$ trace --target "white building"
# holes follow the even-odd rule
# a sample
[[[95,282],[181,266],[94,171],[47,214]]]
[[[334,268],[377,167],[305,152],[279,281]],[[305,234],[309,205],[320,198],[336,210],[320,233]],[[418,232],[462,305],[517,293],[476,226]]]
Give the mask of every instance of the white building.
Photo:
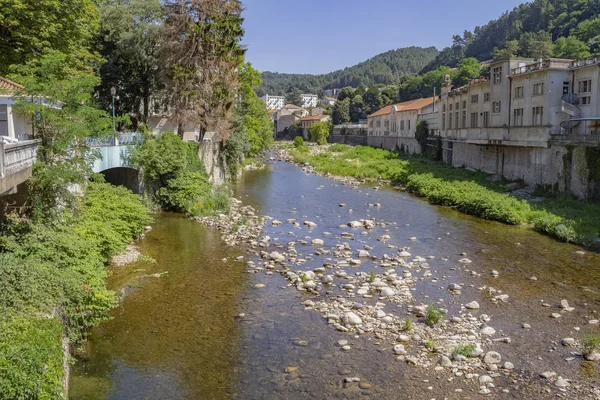
[[[13,112],[14,101],[13,96],[19,91],[23,89],[23,87],[16,83],[0,77],[0,136],[6,137],[8,142],[16,139],[21,140],[27,140],[32,138],[33,136],[31,121],[27,118]]]
[[[266,103],[266,108],[269,110],[279,110],[283,108],[285,104],[285,98],[282,96],[273,96],[267,94],[260,98]]]
[[[317,107],[319,103],[318,102],[318,96],[315,94],[302,94],[301,97],[302,108],[308,108]]]

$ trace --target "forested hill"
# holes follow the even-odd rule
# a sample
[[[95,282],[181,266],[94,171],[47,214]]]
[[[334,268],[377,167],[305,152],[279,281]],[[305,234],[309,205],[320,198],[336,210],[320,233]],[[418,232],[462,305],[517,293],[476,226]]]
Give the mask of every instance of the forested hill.
[[[378,55],[360,64],[330,73],[321,75],[297,74],[291,74],[268,72],[262,72],[263,85],[259,88],[259,95],[266,93],[274,95],[281,95],[294,92],[313,93],[320,93],[325,89],[349,86],[356,87],[360,85],[369,86],[375,84],[398,84],[402,76],[411,73],[417,73],[434,60],[439,52],[435,47],[422,48],[418,47],[409,47],[389,51]]]
[[[508,41],[513,53],[523,56],[549,55],[554,42],[559,41],[559,47],[562,54],[553,54],[557,56],[585,55],[586,51],[596,55],[600,50],[600,0],[535,0],[520,5],[483,26],[477,27],[472,31],[466,31],[461,35],[454,35],[452,46],[444,49],[431,64],[426,67],[423,72],[431,71],[443,65],[454,67],[465,57],[473,57],[479,60],[487,60],[493,57],[495,49],[502,49]]]

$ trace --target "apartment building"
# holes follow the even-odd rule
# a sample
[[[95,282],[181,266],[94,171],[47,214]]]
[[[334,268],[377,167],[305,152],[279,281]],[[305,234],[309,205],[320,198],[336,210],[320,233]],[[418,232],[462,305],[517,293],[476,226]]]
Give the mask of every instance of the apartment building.
[[[533,60],[529,59],[513,59],[494,63],[490,64],[490,77],[470,81],[466,86],[454,88],[448,78],[442,86],[438,122],[443,143],[443,160],[456,166],[464,166],[503,176],[509,179],[522,179],[528,184],[550,186],[559,190],[569,191],[580,197],[590,197],[590,191],[596,190],[589,182],[587,173],[581,174],[584,148],[573,150],[573,145],[591,145],[596,143],[594,136],[597,131],[598,101],[599,70],[597,61],[580,63],[564,59]]]
[[[273,110],[271,109],[279,110],[283,108],[285,103],[285,98],[282,96],[274,96],[266,94],[266,95],[262,96],[261,98],[265,103],[268,110]]]
[[[402,149],[411,153],[420,153],[421,149],[419,143],[415,138],[416,128],[419,120],[426,120],[434,134],[437,130],[437,114],[436,109],[439,105],[439,99],[432,97],[430,98],[413,100],[388,106],[383,108],[368,116],[368,131],[367,142],[370,146],[386,148],[391,150]]]
[[[308,108],[317,107],[319,103],[318,99],[318,95],[314,94],[301,94],[301,98],[302,108]]]

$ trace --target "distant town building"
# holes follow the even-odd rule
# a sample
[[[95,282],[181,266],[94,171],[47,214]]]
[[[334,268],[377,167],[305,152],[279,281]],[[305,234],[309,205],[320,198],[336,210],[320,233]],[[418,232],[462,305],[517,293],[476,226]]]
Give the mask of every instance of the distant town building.
[[[293,104],[286,104],[279,110],[274,114],[273,118],[275,123],[275,127],[276,133],[281,133],[287,128],[291,126],[295,123],[299,123],[300,119],[310,114],[307,110]]]
[[[322,115],[308,116],[305,117],[300,120],[300,126],[303,131],[303,136],[305,140],[308,140],[310,136],[309,132],[309,128],[313,125],[319,122],[323,122],[332,120],[330,116],[321,114]]]
[[[301,99],[302,107],[305,108],[317,107],[318,103],[318,96],[315,94],[301,94]]]
[[[279,110],[283,108],[285,103],[285,98],[282,96],[274,96],[266,94],[267,95],[262,96],[261,98],[266,104],[267,109],[269,110],[276,109],[274,110]]]
[[[337,96],[341,90],[342,89],[330,89],[324,90],[324,96],[329,97],[337,97]]]
[[[337,101],[337,99],[332,97],[325,97],[319,102],[324,106],[334,106]]]

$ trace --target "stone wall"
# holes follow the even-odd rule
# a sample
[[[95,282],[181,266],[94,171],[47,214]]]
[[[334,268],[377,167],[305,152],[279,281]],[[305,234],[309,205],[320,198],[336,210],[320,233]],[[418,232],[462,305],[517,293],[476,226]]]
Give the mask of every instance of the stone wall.
[[[208,143],[200,143],[198,153],[201,160],[202,160],[211,183],[215,185],[221,185],[227,182],[228,178],[228,170],[227,165],[221,156],[221,142],[210,142]]]
[[[367,136],[363,135],[336,135],[334,134],[329,137],[330,143],[339,143],[351,145],[367,145]]]
[[[420,145],[416,139],[414,138],[394,137],[390,136],[368,136],[367,142],[369,146],[391,150],[402,150],[410,154],[421,154],[421,149]]]
[[[529,185],[540,185],[552,190],[562,192],[568,192],[581,199],[597,200],[599,185],[591,180],[586,160],[586,146],[574,146],[556,145],[546,148],[529,147],[489,146],[454,142],[452,148],[452,153],[444,152],[445,161],[457,167],[466,167],[502,176],[510,180],[522,180]]]

